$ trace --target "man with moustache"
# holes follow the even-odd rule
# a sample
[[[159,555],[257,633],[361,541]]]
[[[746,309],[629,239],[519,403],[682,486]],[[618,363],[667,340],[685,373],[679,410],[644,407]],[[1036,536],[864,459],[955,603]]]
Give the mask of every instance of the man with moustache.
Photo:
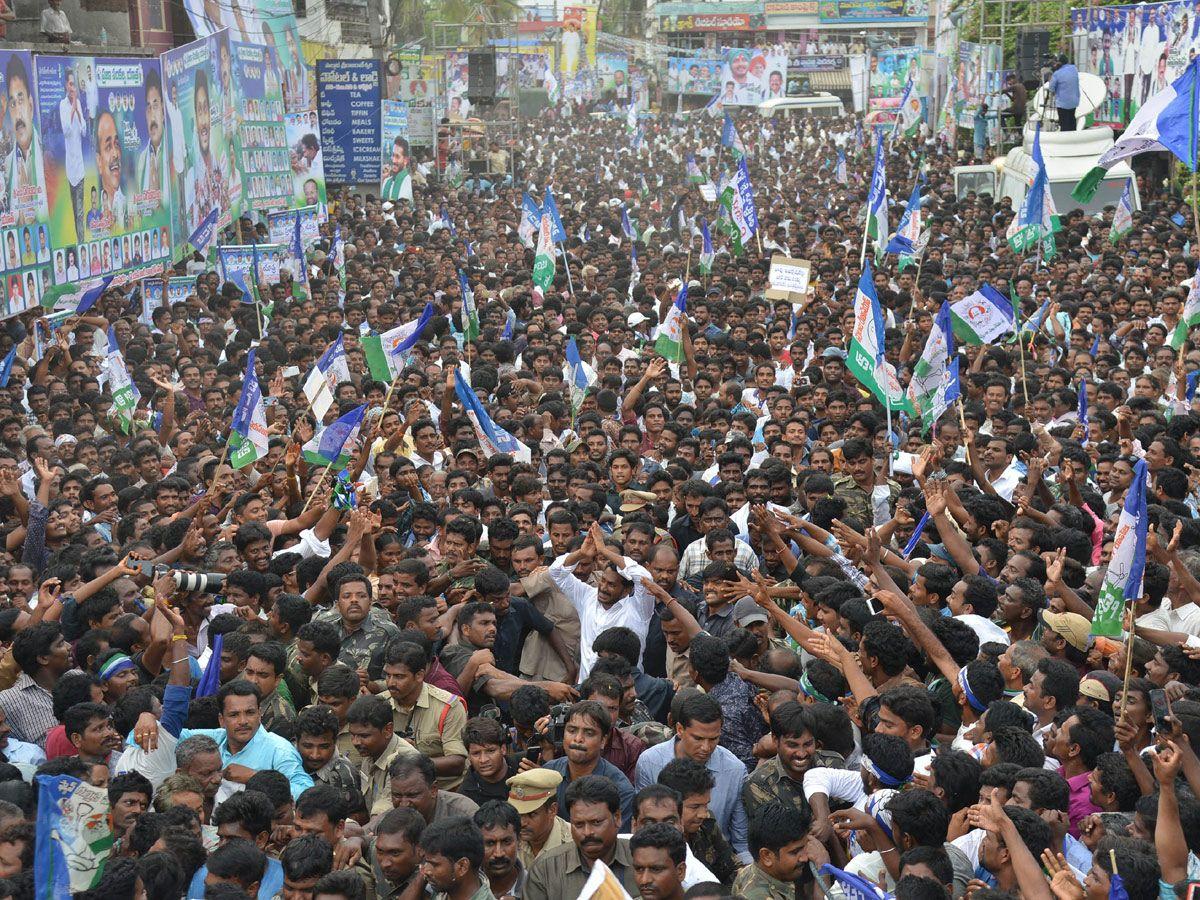
[[[196,129],[194,162],[185,179],[185,197],[189,231],[194,231],[210,211],[227,197],[228,180],[225,175],[222,161],[213,151],[211,144],[211,114],[210,91],[207,69],[201,68],[196,70],[193,88],[194,121]]]
[[[104,219],[113,230],[121,230],[125,228],[127,212],[127,200],[121,188],[121,170],[122,150],[115,117],[107,110],[103,110],[96,119],[95,139],[96,166],[101,189],[101,207]]]
[[[7,175],[4,202],[0,207],[16,215],[16,224],[29,224],[49,218],[40,143],[34,130],[33,109],[33,97],[28,73],[22,59],[14,53],[6,64],[7,106],[13,133],[13,147],[6,159],[4,168]]]
[[[151,215],[163,205],[168,194],[167,167],[163,144],[164,130],[164,101],[161,79],[157,71],[151,70],[147,72],[145,87],[146,119],[148,143],[138,157],[135,176],[138,193],[144,197],[139,204],[142,215]]]
[[[487,877],[493,896],[499,900],[519,900],[524,894],[524,888],[528,873],[519,858],[521,819],[514,807],[507,802],[500,800],[492,800],[484,804],[473,816],[473,821],[482,831],[484,847],[483,871]]]

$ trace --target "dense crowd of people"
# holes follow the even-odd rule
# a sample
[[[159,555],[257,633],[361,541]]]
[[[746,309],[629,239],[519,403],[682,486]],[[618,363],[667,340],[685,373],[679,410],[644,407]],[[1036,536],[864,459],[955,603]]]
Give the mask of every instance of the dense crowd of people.
[[[1200,417],[1191,398],[1200,344],[1174,342],[1198,246],[1183,201],[1145,182],[1133,232],[1109,246],[1111,213],[1064,212],[1053,259],[1015,257],[1003,239],[1014,212],[1007,200],[954,194],[947,148],[897,138],[887,157],[892,196],[907,196],[920,171],[929,242],[917,260],[886,259],[875,271],[888,359],[907,385],[939,308],[990,282],[1019,307],[1020,339],[958,347],[963,401],[926,430],[919,418],[886,414],[846,369],[873,149],[852,120],[743,118],[739,123],[762,226],[740,256],[684,168],[689,153],[712,181],[734,161],[713,118],[647,118],[636,150],[622,120],[577,111],[539,116],[515,154],[515,185],[482,192],[423,176],[412,205],[343,192],[310,255],[307,284],[261,285],[268,317],[207,270],[189,297],[142,320],[136,292],[111,287],[94,307],[49,329],[31,316],[9,322],[0,350],[18,349],[0,396],[0,642],[0,898],[33,898],[40,776],[72,776],[108,792],[113,844],[90,898],[576,898],[601,860],[632,897],[821,898],[854,895],[825,863],[903,900],[1183,899],[1200,870],[1200,660]],[[1090,624],[1124,501],[1140,460],[1148,466],[1148,562],[1123,638],[1092,638]],[[545,297],[532,294],[533,249],[519,235],[523,192],[539,198],[551,187],[567,234]],[[237,470],[224,450],[251,347],[267,404],[269,452]],[[362,340],[418,319],[428,302],[435,311],[389,384],[371,379]],[[345,473],[308,463],[300,448],[330,422],[366,403]],[[302,387],[319,356],[340,337],[350,373],[319,422]],[[132,427],[120,428],[103,365],[110,325],[141,396]],[[811,261],[812,287],[802,298],[766,299],[768,264],[776,253]],[[684,284],[687,316],[679,361],[657,354],[655,335]],[[460,371],[489,417],[521,444],[500,454],[454,389]],[[479,334],[466,341],[460,270],[478,307]],[[703,226],[717,245],[711,272],[701,269]],[[332,246],[336,225],[345,242],[343,271]],[[565,359],[572,340],[587,386]]]

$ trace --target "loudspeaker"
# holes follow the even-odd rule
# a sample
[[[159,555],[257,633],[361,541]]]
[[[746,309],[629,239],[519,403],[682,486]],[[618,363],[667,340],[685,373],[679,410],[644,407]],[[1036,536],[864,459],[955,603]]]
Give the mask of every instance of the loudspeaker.
[[[472,102],[495,100],[496,93],[496,59],[494,51],[473,51],[468,53],[468,83],[467,98]]]
[[[1041,82],[1041,68],[1048,63],[1050,52],[1050,35],[1048,29],[1026,29],[1018,32],[1016,44],[1016,58],[1018,78],[1024,82],[1032,81]]]

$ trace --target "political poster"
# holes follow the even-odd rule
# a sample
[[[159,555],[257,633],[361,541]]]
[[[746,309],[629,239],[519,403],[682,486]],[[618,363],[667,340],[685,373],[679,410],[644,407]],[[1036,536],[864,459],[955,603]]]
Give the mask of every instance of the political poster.
[[[301,112],[314,106],[299,30],[292,0],[236,0],[230,3],[223,0],[184,0],[184,6],[197,37],[206,37],[225,29],[229,30],[229,39],[237,43],[263,45],[272,50],[280,68],[282,98],[288,111]]]
[[[563,74],[572,75],[582,68],[594,67],[596,62],[596,51],[598,7],[593,5],[571,5],[562,7],[562,22],[559,49],[559,69]]]
[[[269,47],[230,40],[237,126],[233,139],[235,160],[241,181],[243,209],[262,212],[291,205],[292,173],[289,160],[279,66],[274,51]]]
[[[1071,10],[1071,41],[1074,60],[1079,70],[1102,78],[1107,89],[1106,100],[1093,114],[1095,125],[1125,126],[1148,99],[1177,79],[1200,48],[1200,13],[1190,1],[1081,8]]]
[[[54,255],[50,230],[49,200],[39,116],[36,109],[33,58],[27,51],[0,50],[0,318],[12,316],[38,304],[42,291],[53,283],[53,266],[60,266],[65,276],[68,261],[66,251]],[[72,254],[75,276],[79,278],[77,256]]]
[[[873,22],[889,23],[926,23],[929,16],[929,0],[820,0],[818,7],[819,20],[823,23],[844,23],[849,24]]]
[[[373,183],[379,181],[379,164],[381,81],[379,62],[375,60],[345,60],[323,59],[316,63],[319,120],[324,172],[327,183],[344,184]]]
[[[165,101],[159,59],[44,56],[34,57],[38,115],[50,209],[49,238],[54,255],[55,284],[67,284],[84,278],[84,258],[88,277],[113,275],[116,285],[160,274],[171,256],[170,213],[172,198]],[[69,270],[72,252],[79,274],[74,280]]]
[[[777,51],[766,51],[754,48],[726,48],[721,75],[721,98],[724,105],[756,105],[767,99],[784,97],[788,59],[786,53]]]
[[[953,79],[954,91],[954,113],[960,127],[973,127],[975,115],[981,104],[989,95],[989,71],[1001,71],[1001,49],[999,45],[979,44],[960,40]],[[993,109],[998,108],[998,90],[988,104]],[[998,88],[993,79],[992,86]]]
[[[402,200],[413,201],[412,184],[409,170],[410,152],[407,104],[402,101],[383,100],[381,108],[381,144],[380,153],[381,185],[380,199],[393,201]]]
[[[164,285],[161,277],[147,278],[140,283],[141,299],[141,307],[139,319],[143,324],[152,325],[152,313],[157,309],[164,306],[171,307],[175,304],[185,302],[188,296],[195,291],[195,276],[169,278],[166,286],[164,300]]]
[[[717,93],[721,86],[721,77],[724,67],[724,60],[716,58],[670,57],[668,61],[667,93],[697,94],[711,96]]]
[[[902,96],[910,75],[919,75],[922,49],[913,46],[878,51],[871,55],[869,73],[869,95],[871,99],[892,98],[898,99]]]
[[[464,51],[452,51],[447,53],[445,58],[446,114],[452,120],[457,121],[465,118],[470,114],[471,106],[467,96],[469,77],[469,64],[468,53]]]
[[[216,229],[226,227],[241,210],[241,182],[233,162],[231,134],[232,63],[226,31],[165,52],[162,58],[169,151],[166,157],[167,178],[172,186],[174,200],[170,220],[171,243],[176,261],[185,257],[193,250],[187,242],[213,210],[217,210]]]
[[[323,148],[319,138],[320,131],[316,109],[301,113],[289,113],[284,116],[285,132],[289,150],[289,162],[292,173],[292,206],[316,206],[320,209],[322,222],[326,217],[326,193]]]
[[[599,88],[602,93],[613,92],[617,98],[627,100],[629,95],[629,61],[627,55],[622,53],[598,53],[596,57],[596,76],[599,83]]]
[[[259,286],[280,283],[280,274],[288,254],[288,246],[271,243],[254,245],[226,245],[217,248],[217,259],[222,282],[232,282],[243,290],[243,302],[253,302],[252,292],[256,281]],[[257,275],[255,278],[255,259],[257,259]],[[263,302],[268,302],[269,298],[262,296]]]
[[[307,282],[307,273],[305,269],[304,254],[319,239],[319,206],[311,205],[294,209],[270,213],[267,218],[269,240],[290,250],[284,265],[291,272],[295,282]],[[299,219],[300,245],[298,249],[294,246],[296,235],[296,219]]]

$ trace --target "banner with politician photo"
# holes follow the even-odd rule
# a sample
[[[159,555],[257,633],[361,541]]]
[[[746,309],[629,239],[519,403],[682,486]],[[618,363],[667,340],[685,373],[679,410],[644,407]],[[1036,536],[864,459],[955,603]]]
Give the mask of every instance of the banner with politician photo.
[[[384,99],[382,103],[381,118],[381,190],[380,199],[384,201],[413,200],[411,174],[409,170],[411,154],[409,141],[408,108],[405,102]]]
[[[767,99],[784,97],[788,59],[785,51],[766,51],[753,48],[727,48],[721,76],[721,99],[724,105],[756,105]]]
[[[289,161],[289,150],[284,120],[284,106],[278,61],[272,49],[263,45],[245,44],[231,39],[230,44],[237,127],[233,135],[234,155],[241,180],[243,210],[263,212],[292,205],[292,171]]]
[[[318,115],[316,109],[304,112],[287,114],[284,121],[286,138],[289,149],[289,162],[292,174],[292,206],[318,206],[322,222],[327,218],[326,187]]]
[[[267,219],[269,240],[274,244],[287,248],[289,252],[283,265],[292,273],[293,279],[297,284],[307,283],[306,253],[319,238],[319,206],[310,205],[301,208],[269,213]]]
[[[315,105],[292,0],[184,0],[184,6],[197,37],[206,37],[228,28],[231,41],[266,46],[274,51],[281,70],[281,91],[288,111],[304,111]]]
[[[172,194],[165,98],[159,59],[44,56],[34,56],[38,115],[50,209],[50,242],[55,253],[63,250],[62,284],[71,283],[69,254],[73,251],[81,277],[95,275],[113,275],[116,285],[161,273],[171,256],[170,217]]]
[[[265,243],[256,245],[229,245],[216,247],[220,274],[222,283],[231,282],[242,290],[242,302],[253,303],[255,286],[270,285],[279,283],[281,269],[286,259],[288,251],[286,246]],[[266,291],[258,299],[265,303],[271,302]],[[253,275],[257,259],[257,278]]]
[[[52,243],[49,231],[49,200],[39,120],[36,109],[33,58],[27,51],[0,50],[0,214],[0,318],[15,315],[39,303],[41,293],[52,279]],[[57,257],[65,273],[66,253]]]
[[[189,240],[213,210],[217,211],[216,228],[223,228],[233,220],[240,208],[240,180],[233,165],[227,111],[231,99],[224,91],[231,86],[231,63],[225,31],[166,52],[161,56],[166,93],[166,107],[169,137],[168,167],[174,190],[174,201],[171,213],[171,238],[175,260],[186,258],[192,251]]]
[[[164,284],[161,277],[147,278],[140,283],[141,303],[139,321],[149,326],[153,324],[152,315],[155,310],[164,306],[170,307],[186,301],[188,296],[194,292],[196,283],[196,276],[170,277],[166,283],[164,300]]]
[[[678,93],[706,95],[710,97],[720,90],[724,61],[716,58],[670,57],[668,61],[667,92],[674,94]]]

